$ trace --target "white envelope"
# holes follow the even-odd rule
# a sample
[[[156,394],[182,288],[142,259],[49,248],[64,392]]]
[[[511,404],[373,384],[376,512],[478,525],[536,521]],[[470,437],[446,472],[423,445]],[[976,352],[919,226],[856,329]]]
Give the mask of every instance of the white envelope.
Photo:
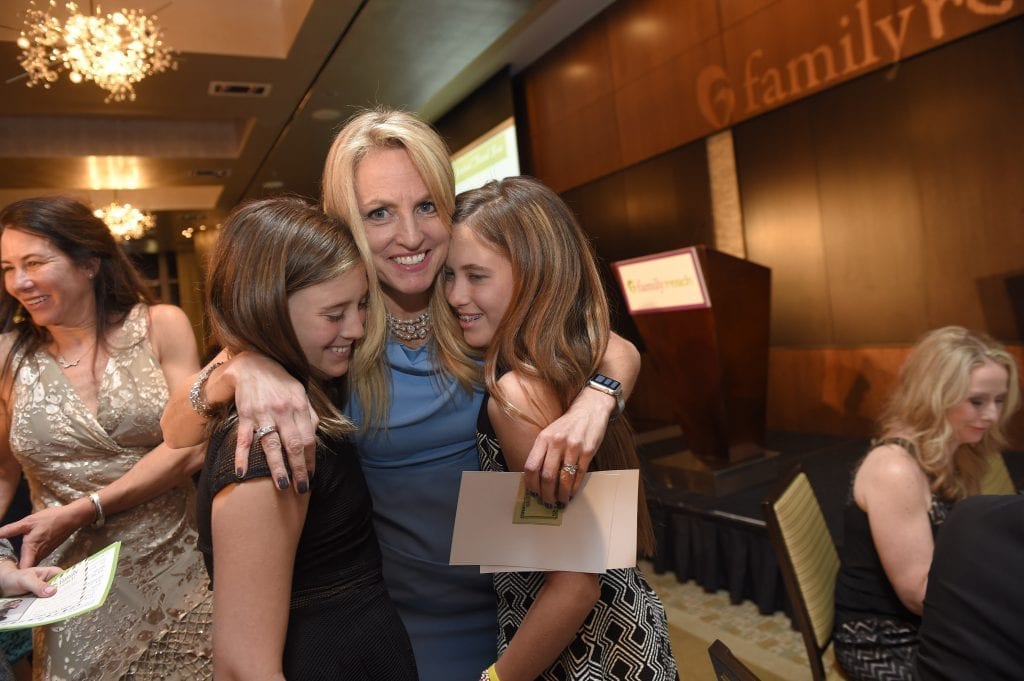
[[[563,511],[561,526],[515,524],[512,516],[522,473],[463,472],[450,559],[450,564],[481,565],[481,572],[532,570],[556,570],[601,573],[609,569],[636,566],[636,518],[639,475],[635,469],[588,473],[577,495]]]

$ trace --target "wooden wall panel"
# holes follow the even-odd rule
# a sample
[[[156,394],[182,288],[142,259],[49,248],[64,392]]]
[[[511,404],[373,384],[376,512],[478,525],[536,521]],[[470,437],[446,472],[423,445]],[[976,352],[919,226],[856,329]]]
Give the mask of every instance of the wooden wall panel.
[[[904,65],[910,111],[907,140],[929,247],[921,252],[926,278],[928,325],[937,326],[955,323],[986,329],[998,338],[1020,338],[1006,281],[1024,268],[1024,128],[1021,124],[1024,99],[1024,22],[1013,22]]]
[[[632,164],[692,140],[690,131],[708,128],[699,110],[692,105],[690,93],[701,64],[720,55],[720,44],[716,41],[709,41],[677,56],[616,89],[613,101],[621,128],[621,157],[624,164]],[[659,116],[651,117],[651,110],[659,111]]]
[[[531,129],[537,132],[530,149],[540,178],[560,192],[608,173],[604,163],[567,170],[550,158],[578,151],[570,138],[561,143],[554,130],[584,130],[599,143],[623,142],[618,169],[860,76],[985,28],[1024,14],[1024,6],[1015,2],[925,2],[921,0],[634,0],[615,3],[524,72]],[[589,126],[608,120],[583,111],[598,104],[621,115],[618,132]]]
[[[907,341],[929,327],[923,300],[925,289],[924,267],[920,255],[927,249],[913,170],[908,163],[909,154],[906,124],[908,109],[903,83],[891,82],[879,74],[874,74],[822,94],[813,101],[812,131],[818,165],[821,220],[828,276],[835,342],[851,345]]]
[[[643,77],[646,73],[670,62],[680,54],[708,41],[722,31],[718,19],[717,0],[631,0],[613,4],[608,11],[609,47],[612,59],[612,71],[615,84],[624,84]]]
[[[811,107],[802,102],[748,122],[733,131],[748,258],[772,269],[772,319],[771,336],[773,345],[826,345],[834,342],[819,200],[815,152],[810,133]]]
[[[895,384],[900,366],[910,351],[910,345],[886,347],[800,349],[775,347],[770,350],[769,365],[768,412],[768,429],[797,432],[815,432],[862,437],[873,436],[879,415]],[[1012,418],[1008,432],[1013,448],[1024,448],[1024,410],[1020,410]],[[1019,367],[1024,366],[1024,346],[1012,345],[1007,347],[1014,356]]]

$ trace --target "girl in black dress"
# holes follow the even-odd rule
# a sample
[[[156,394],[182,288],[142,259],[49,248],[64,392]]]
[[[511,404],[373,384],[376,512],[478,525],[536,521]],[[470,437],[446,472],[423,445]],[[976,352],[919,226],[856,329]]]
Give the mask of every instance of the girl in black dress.
[[[215,340],[232,355],[253,350],[283,366],[307,387],[314,419],[318,419],[315,473],[305,493],[279,493],[274,486],[289,486],[271,474],[259,441],[274,429],[256,428],[243,477],[236,475],[244,461],[236,461],[237,417],[227,406],[210,407],[202,383],[214,365],[203,372],[192,391],[193,407],[211,415],[212,433],[198,492],[199,540],[214,587],[214,670],[217,679],[357,679],[404,680],[417,678],[409,640],[382,582],[380,553],[371,519],[371,502],[355,451],[345,437],[354,427],[333,405],[340,403],[340,379],[348,369],[355,344],[363,335],[368,293],[366,272],[348,228],[297,198],[274,198],[242,205],[228,218],[219,234],[206,282],[207,312]]]

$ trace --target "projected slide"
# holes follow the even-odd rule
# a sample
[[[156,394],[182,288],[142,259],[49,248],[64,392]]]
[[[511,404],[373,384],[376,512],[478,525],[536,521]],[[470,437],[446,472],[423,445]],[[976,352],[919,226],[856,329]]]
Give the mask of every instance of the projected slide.
[[[452,159],[455,175],[457,193],[478,187],[490,180],[519,175],[520,169],[514,119],[510,117],[497,126],[453,155]]]

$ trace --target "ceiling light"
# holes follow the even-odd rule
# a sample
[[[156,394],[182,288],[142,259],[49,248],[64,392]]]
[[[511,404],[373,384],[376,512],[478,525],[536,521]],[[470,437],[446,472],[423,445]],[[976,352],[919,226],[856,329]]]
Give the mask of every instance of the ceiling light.
[[[148,16],[135,9],[124,9],[102,15],[98,6],[92,14],[81,14],[76,2],[65,2],[68,16],[64,22],[51,14],[57,6],[57,0],[49,0],[46,11],[35,8],[35,0],[31,0],[25,14],[24,27],[16,43],[22,51],[19,62],[28,75],[28,86],[39,84],[46,88],[56,81],[61,70],[66,70],[71,81],[76,84],[88,79],[109,92],[105,101],[135,100],[134,84],[148,76],[177,66],[170,49],[162,44],[162,33],[153,16]]]
[[[152,215],[144,212],[127,203],[123,204],[114,201],[104,207],[95,210],[94,215],[104,221],[114,236],[123,240],[140,239],[146,231],[154,226],[155,221]]]

